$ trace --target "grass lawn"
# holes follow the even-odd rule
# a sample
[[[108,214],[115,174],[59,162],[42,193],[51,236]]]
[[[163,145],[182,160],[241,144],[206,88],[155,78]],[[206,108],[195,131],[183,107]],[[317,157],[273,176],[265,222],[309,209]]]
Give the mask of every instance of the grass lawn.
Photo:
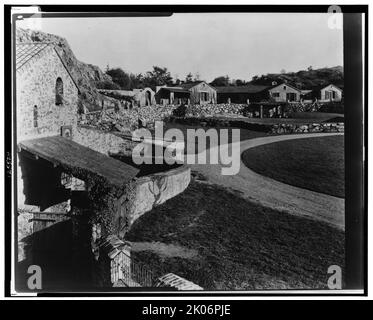
[[[324,223],[290,215],[254,204],[244,199],[239,195],[219,186],[193,180],[185,192],[169,200],[138,219],[133,225],[126,238],[133,242],[159,242],[163,245],[173,245],[197,251],[196,257],[164,256],[151,251],[132,252],[134,256],[148,265],[157,277],[171,271],[209,290],[246,290],[255,289],[326,288],[328,276],[327,270],[330,265],[336,264],[344,268],[344,233]]]
[[[269,144],[253,148],[245,151],[242,155],[242,159],[245,165],[256,172],[279,181],[302,188],[343,198],[345,197],[344,156],[344,136],[332,136],[328,137],[323,137],[300,139]]]

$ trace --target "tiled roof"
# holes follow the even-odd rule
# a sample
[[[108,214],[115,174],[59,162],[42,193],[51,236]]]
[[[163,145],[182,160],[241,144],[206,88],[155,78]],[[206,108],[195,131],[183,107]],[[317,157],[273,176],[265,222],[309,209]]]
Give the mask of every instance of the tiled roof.
[[[16,68],[17,70],[27,63],[29,61],[38,54],[45,49],[50,45],[50,43],[36,42],[27,42],[23,43],[21,42],[16,44]]]

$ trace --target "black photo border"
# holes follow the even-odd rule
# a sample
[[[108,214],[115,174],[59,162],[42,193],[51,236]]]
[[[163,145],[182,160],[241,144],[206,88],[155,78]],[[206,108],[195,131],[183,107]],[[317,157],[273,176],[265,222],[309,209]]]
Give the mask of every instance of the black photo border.
[[[363,295],[367,295],[367,194],[368,188],[366,180],[367,176],[368,102],[368,5],[341,5],[344,23],[344,44],[345,104],[354,108],[345,108],[345,143],[346,189],[345,207],[346,223],[346,289],[364,289]],[[173,5],[145,5],[141,6],[129,5],[40,5],[41,17],[100,17],[151,16],[163,14],[193,12],[281,12],[285,13],[308,12],[327,12],[329,5]],[[18,7],[23,5],[4,5],[4,12],[4,135],[5,141],[4,146],[5,164],[11,162],[12,168],[16,169],[16,158],[12,151],[12,135],[11,124],[16,125],[15,118],[12,114],[12,93],[15,81],[12,77],[12,57],[14,53],[15,43],[11,41],[15,34],[14,23],[16,17],[11,15],[11,7]],[[318,293],[304,293],[304,289],[299,293],[270,293],[246,293],[229,291],[213,292],[185,292],[169,293],[160,291],[146,292],[132,290],[124,292],[110,288],[110,292],[103,291],[97,292],[54,292],[37,294],[41,297],[98,297],[102,296],[145,297],[177,297],[230,296],[234,297],[247,296],[320,296]],[[12,192],[16,193],[16,185],[12,191],[12,176],[10,167],[5,165],[5,210],[4,214],[5,236],[5,296],[11,297],[11,233],[12,219],[16,220],[16,215],[12,210]],[[325,292],[322,296],[328,296],[353,295],[348,293],[329,293]],[[362,42],[365,49],[362,53]],[[28,14],[21,14],[26,18]]]

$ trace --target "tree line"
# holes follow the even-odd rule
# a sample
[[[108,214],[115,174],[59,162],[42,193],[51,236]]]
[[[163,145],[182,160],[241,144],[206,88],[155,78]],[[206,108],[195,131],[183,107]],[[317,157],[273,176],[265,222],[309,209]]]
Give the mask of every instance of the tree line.
[[[200,77],[198,73],[194,75],[190,72],[186,75],[185,79],[180,79],[177,77],[173,78],[166,67],[153,66],[152,70],[145,73],[136,74],[127,72],[120,68],[111,68],[107,66],[105,73],[111,77],[112,81],[106,80],[102,81],[98,81],[96,85],[98,89],[121,90],[128,90],[139,89],[149,87],[155,90],[156,86],[169,85],[179,85],[183,83],[187,83],[201,81]],[[244,80],[232,80],[227,76],[219,76],[209,83],[214,86],[230,86],[228,85],[237,86],[244,85],[248,83]]]

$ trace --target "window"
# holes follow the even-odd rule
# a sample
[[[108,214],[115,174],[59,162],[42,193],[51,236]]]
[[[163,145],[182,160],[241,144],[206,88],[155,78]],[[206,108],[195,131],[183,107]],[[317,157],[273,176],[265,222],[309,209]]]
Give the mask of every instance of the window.
[[[280,93],[278,92],[274,92],[273,91],[272,96],[276,98],[280,97]]]
[[[286,100],[289,101],[296,101],[297,99],[297,95],[294,93],[287,93],[286,96]]]
[[[283,90],[286,90],[286,86],[283,86]]]
[[[35,105],[33,109],[33,124],[34,128],[37,128],[38,126],[38,107]]]
[[[59,76],[56,81],[56,86],[55,91],[56,95],[55,99],[56,101],[56,105],[62,105],[63,103],[63,82],[61,78]]]
[[[209,99],[209,93],[207,92],[201,92],[201,101],[208,101]]]

